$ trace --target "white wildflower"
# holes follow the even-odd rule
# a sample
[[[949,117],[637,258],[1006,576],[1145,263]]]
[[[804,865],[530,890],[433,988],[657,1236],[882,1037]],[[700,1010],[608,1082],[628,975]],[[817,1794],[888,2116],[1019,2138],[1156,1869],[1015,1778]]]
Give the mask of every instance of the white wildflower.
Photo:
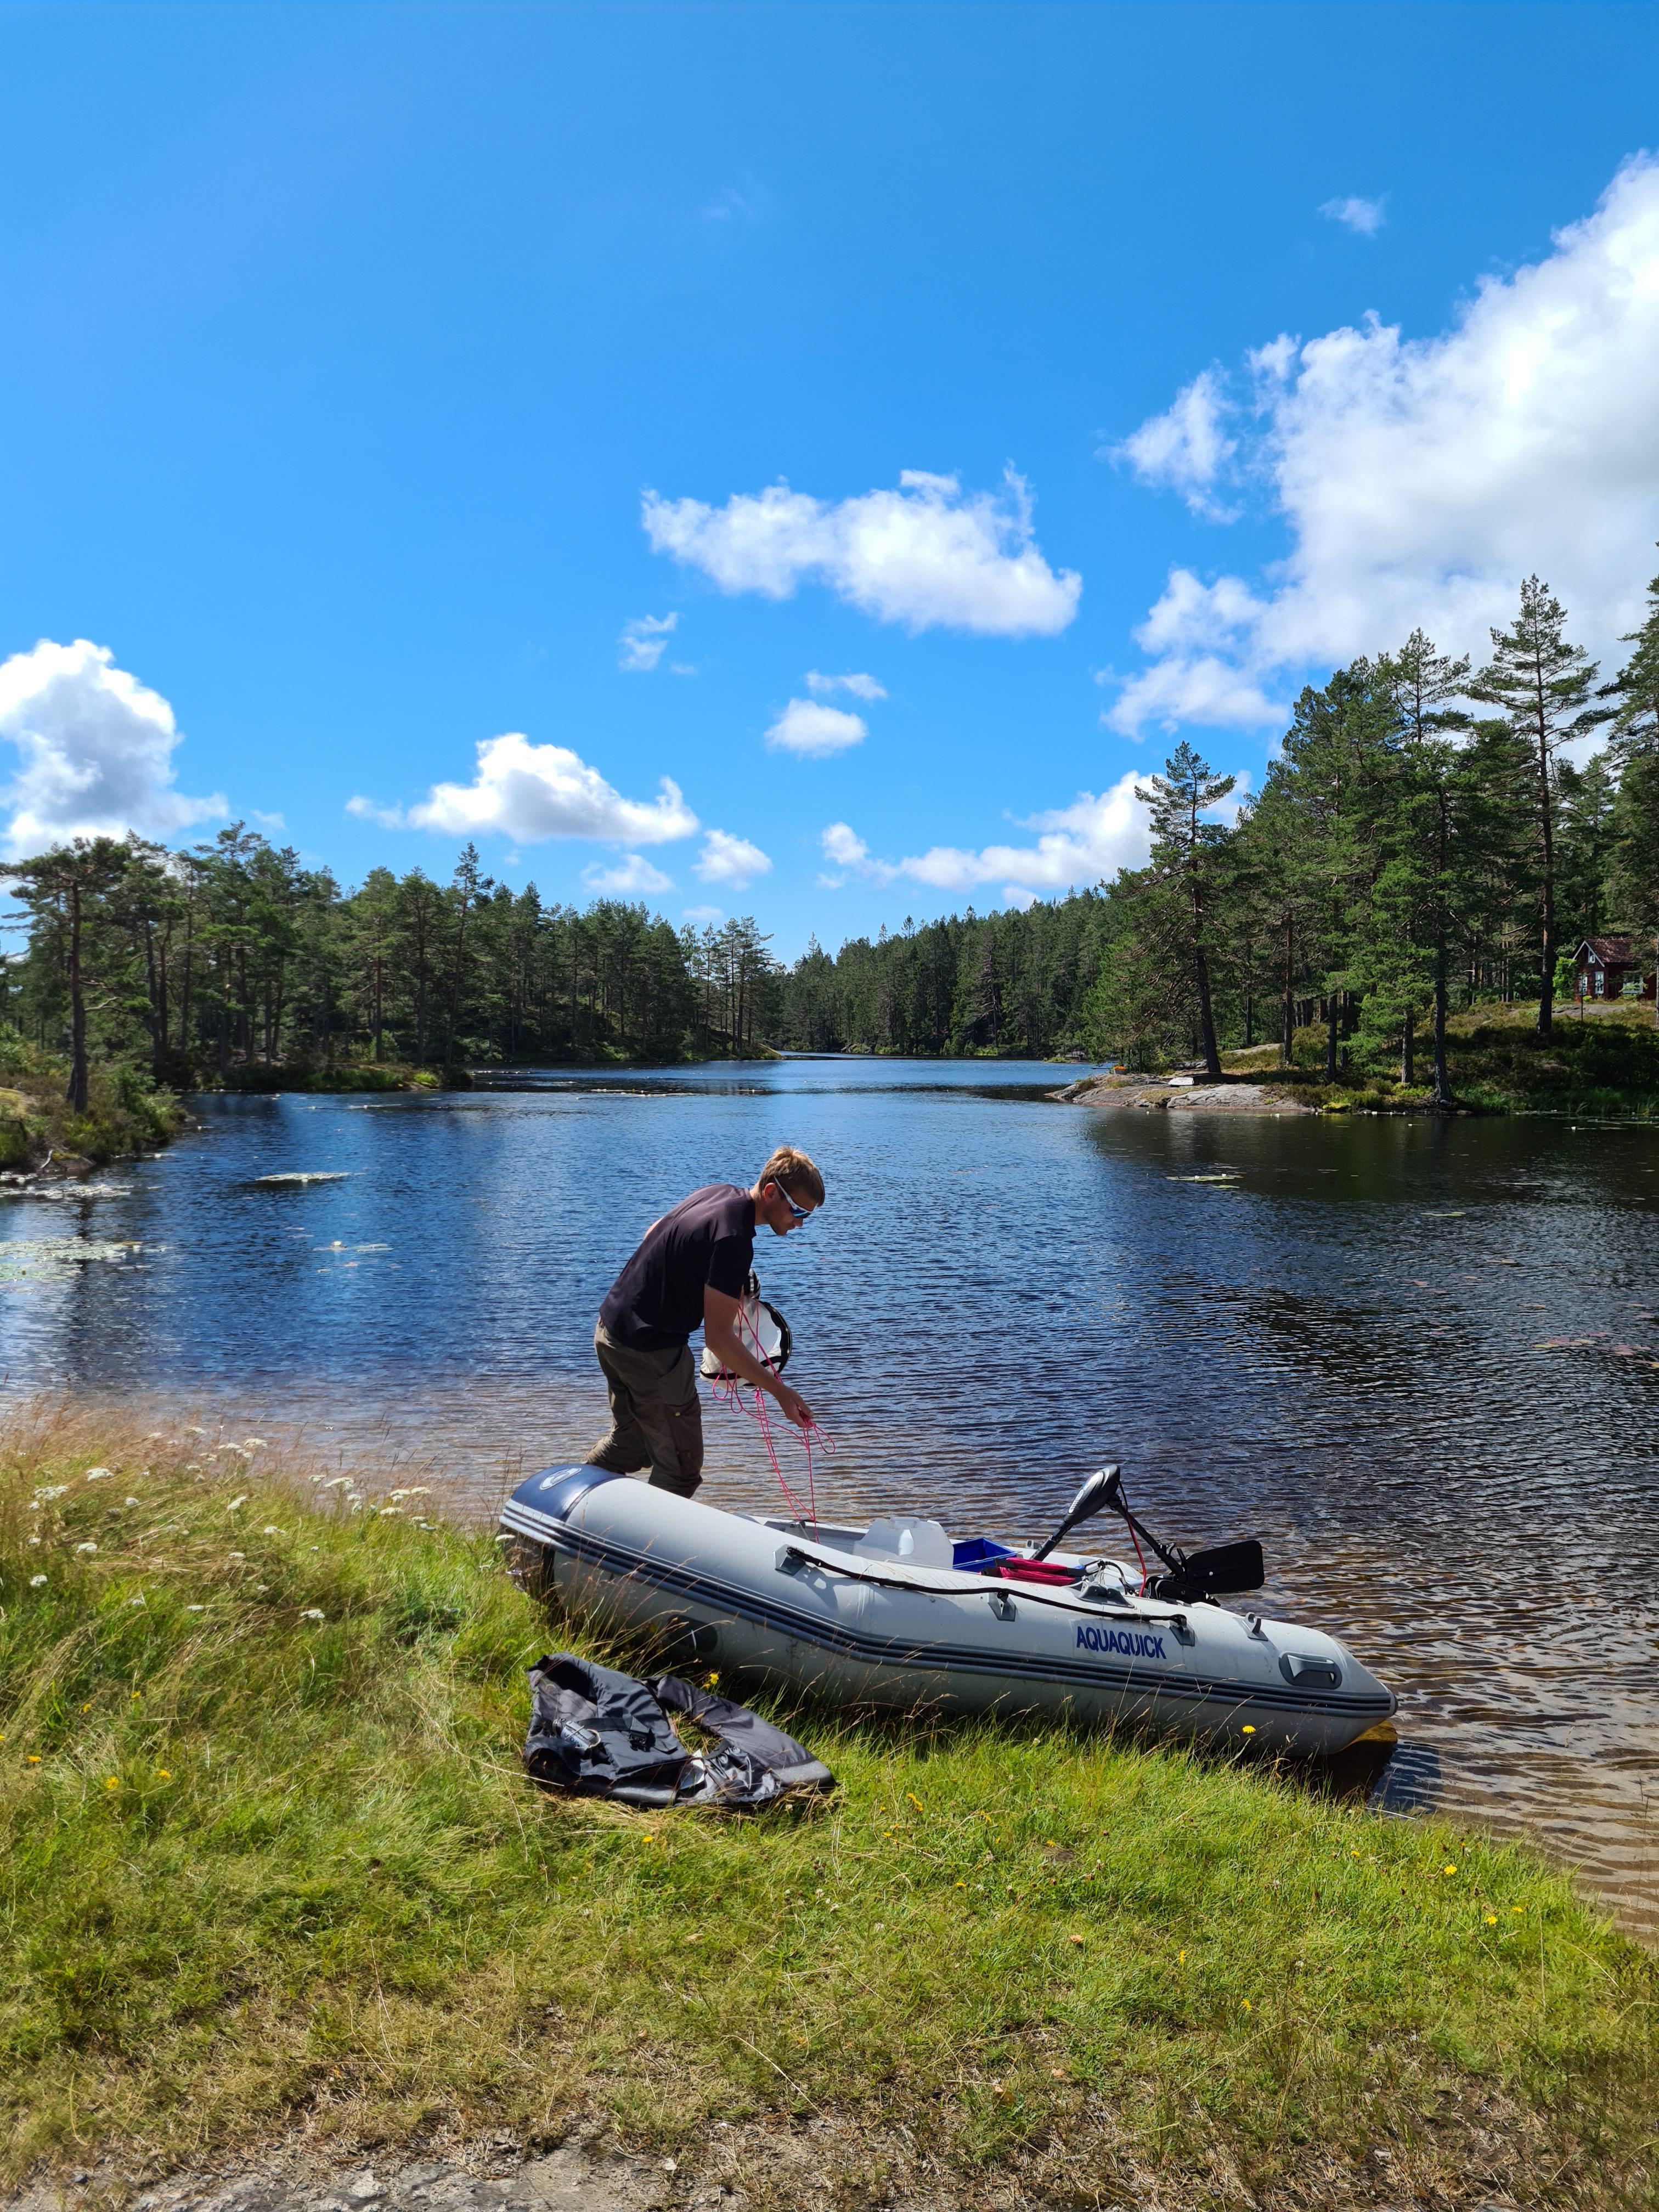
[[[308,1608],[302,1611],[300,1616],[302,1619],[322,1622],[325,1617],[321,1608]]]
[[[145,1600],[143,1595],[137,1595],[130,1598],[128,1602],[131,1606],[142,1607],[145,1605]]]
[[[235,1511],[246,1503],[246,1496],[243,1494],[232,1500],[226,1508],[227,1511]]]
[[[40,1488],[35,1493],[34,1500],[36,1504],[52,1500],[66,1494],[69,1485],[56,1485]]]
[[[255,1437],[250,1437],[243,1440],[242,1449],[248,1451],[267,1448],[266,1440]]]
[[[227,1560],[241,1561],[245,1559],[246,1555],[240,1551],[233,1551],[227,1553]]]
[[[279,1536],[284,1533],[278,1526],[268,1524],[260,1530],[262,1534],[270,1536]]]
[[[74,1547],[76,1553],[81,1554],[96,1553],[99,1545],[94,1540],[89,1540],[78,1544]]]
[[[186,1606],[185,1610],[191,1613],[199,1613],[206,1609],[203,1604],[194,1603]]]
[[[322,1484],[325,1489],[333,1489],[350,1485],[352,1478],[348,1475],[343,1475],[329,1479]]]
[[[30,1577],[30,1588],[38,1588],[46,1584],[48,1578],[45,1573],[37,1573]]]
[[[89,1468],[85,1471],[85,1480],[89,1482],[108,1479],[112,1474],[110,1469],[101,1466]]]
[[[125,1500],[125,1504],[128,1507],[133,1507],[140,1504],[140,1499],[133,1496],[128,1496]]]

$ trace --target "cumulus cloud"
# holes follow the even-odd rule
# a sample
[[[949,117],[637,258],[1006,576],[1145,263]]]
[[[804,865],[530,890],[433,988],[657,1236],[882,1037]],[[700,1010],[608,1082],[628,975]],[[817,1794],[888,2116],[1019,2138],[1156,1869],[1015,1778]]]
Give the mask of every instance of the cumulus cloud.
[[[655,669],[662,659],[667,642],[678,626],[680,617],[677,611],[660,617],[647,615],[629,621],[618,637],[619,653],[618,665],[625,672],[647,672]]]
[[[632,845],[660,843],[691,836],[700,825],[675,782],[664,776],[653,801],[627,799],[572,750],[551,744],[532,744],[525,734],[512,732],[477,743],[477,769],[471,784],[434,784],[425,799],[406,809],[380,807],[361,796],[347,801],[348,811],[392,828],[416,827],[465,837],[496,832],[526,843],[563,836]]]
[[[773,864],[769,856],[752,842],[720,830],[712,830],[707,834],[700,857],[695,866],[695,872],[706,882],[728,884],[735,890],[743,890],[755,877],[770,872]]]
[[[13,811],[3,836],[12,854],[63,843],[77,836],[122,836],[130,830],[160,840],[228,811],[223,795],[192,799],[174,788],[173,750],[181,739],[167,701],[115,665],[111,650],[82,638],[64,646],[46,640],[0,664],[0,735],[18,747],[19,770],[0,795]]]
[[[1029,845],[993,844],[975,851],[942,845],[894,861],[872,858],[866,842],[847,823],[833,823],[820,835],[824,858],[840,874],[820,878],[832,887],[853,873],[885,886],[903,879],[940,890],[961,892],[988,884],[1000,884],[1001,896],[1009,904],[1029,904],[1033,897],[1108,878],[1122,867],[1144,865],[1150,851],[1146,811],[1135,799],[1136,773],[1131,771],[1101,795],[1082,792],[1069,806],[1026,817],[1018,825],[1039,834]]]
[[[641,520],[653,547],[705,574],[721,592],[786,599],[805,580],[818,580],[866,613],[917,631],[934,626],[1006,637],[1056,635],[1071,623],[1077,610],[1082,580],[1073,572],[1052,570],[1034,541],[1030,489],[1011,468],[1000,494],[963,493],[957,478],[912,471],[902,472],[898,490],[881,489],[834,503],[818,500],[780,483],[757,495],[734,495],[721,507],[646,493]]]
[[[1322,204],[1318,210],[1322,216],[1341,224],[1360,235],[1375,235],[1385,222],[1386,195],[1373,199],[1357,196],[1331,199]]]
[[[712,904],[699,904],[683,908],[683,920],[693,923],[711,924],[722,921],[726,911],[721,906]]]
[[[1224,380],[1215,369],[1206,369],[1186,386],[1166,412],[1151,418],[1129,437],[1104,451],[1103,457],[1126,463],[1148,485],[1177,491],[1194,513],[1214,520],[1231,519],[1233,511],[1217,501],[1213,486],[1237,447],[1223,426],[1231,408]]]
[[[787,750],[805,757],[825,757],[862,742],[867,732],[866,722],[857,714],[812,701],[792,698],[766,734],[766,743],[770,749]]]
[[[807,672],[804,681],[815,697],[826,697],[841,690],[867,702],[886,699],[887,690],[872,674],[859,672],[830,675],[814,670]]]
[[[638,854],[627,854],[615,865],[605,866],[595,864],[583,870],[582,880],[587,888],[601,895],[618,896],[659,896],[673,888],[672,879]]]
[[[1510,620],[1523,575],[1540,572],[1569,607],[1574,635],[1604,657],[1638,621],[1659,524],[1659,163],[1644,157],[1623,167],[1592,216],[1557,233],[1553,252],[1536,264],[1483,280],[1450,330],[1415,340],[1372,318],[1304,343],[1284,336],[1249,355],[1232,389],[1218,395],[1228,436],[1188,439],[1161,481],[1216,501],[1224,487],[1244,488],[1279,514],[1290,535],[1287,556],[1254,580],[1229,574],[1207,581],[1178,566],[1137,636],[1152,665],[1129,679],[1105,720],[1125,735],[1185,723],[1259,727],[1278,719],[1298,677],[1400,642],[1419,623],[1443,647],[1485,655],[1489,626]],[[1144,473],[1157,483],[1155,440]]]

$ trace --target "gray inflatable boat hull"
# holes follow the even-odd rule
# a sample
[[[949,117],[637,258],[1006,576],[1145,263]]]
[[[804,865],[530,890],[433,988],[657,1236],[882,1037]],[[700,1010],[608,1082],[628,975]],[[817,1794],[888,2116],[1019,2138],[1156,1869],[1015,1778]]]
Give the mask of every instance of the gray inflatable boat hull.
[[[1079,1589],[989,1580],[975,1573],[853,1553],[861,1532],[731,1513],[586,1466],[546,1469],[521,1483],[502,1509],[501,1524],[563,1607],[603,1629],[665,1632],[684,1640],[684,1654],[754,1685],[825,1693],[836,1700],[899,1709],[1048,1717],[1091,1727],[1120,1721],[1161,1733],[1236,1741],[1298,1756],[1335,1753],[1393,1715],[1395,1698],[1340,1641],[1319,1632],[1205,1602],[1175,1606],[1139,1597],[1103,1577]]]

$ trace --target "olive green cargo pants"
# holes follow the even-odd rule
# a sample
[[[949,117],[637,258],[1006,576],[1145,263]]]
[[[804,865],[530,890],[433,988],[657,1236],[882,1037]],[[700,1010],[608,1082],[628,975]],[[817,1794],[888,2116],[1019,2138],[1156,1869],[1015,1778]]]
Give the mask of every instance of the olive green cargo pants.
[[[612,1421],[611,1431],[587,1455],[587,1463],[617,1473],[630,1474],[649,1467],[651,1484],[690,1498],[701,1483],[704,1449],[696,1364],[689,1345],[663,1350],[641,1349],[617,1343],[599,1322],[594,1334],[595,1352],[607,1384]]]

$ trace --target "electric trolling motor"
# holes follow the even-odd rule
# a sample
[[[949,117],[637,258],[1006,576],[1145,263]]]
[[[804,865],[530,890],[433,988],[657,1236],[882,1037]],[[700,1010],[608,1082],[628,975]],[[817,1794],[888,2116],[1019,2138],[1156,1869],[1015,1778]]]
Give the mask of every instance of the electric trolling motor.
[[[1169,1571],[1147,1582],[1146,1594],[1162,1601],[1188,1604],[1219,1595],[1247,1593],[1261,1588],[1266,1577],[1261,1541],[1251,1539],[1188,1553],[1176,1546],[1163,1544],[1131,1511],[1123,1495],[1121,1469],[1115,1463],[1100,1468],[1085,1482],[1054,1534],[1032,1556],[1036,1561],[1044,1560],[1073,1528],[1105,1510],[1114,1511],[1156,1555]]]

